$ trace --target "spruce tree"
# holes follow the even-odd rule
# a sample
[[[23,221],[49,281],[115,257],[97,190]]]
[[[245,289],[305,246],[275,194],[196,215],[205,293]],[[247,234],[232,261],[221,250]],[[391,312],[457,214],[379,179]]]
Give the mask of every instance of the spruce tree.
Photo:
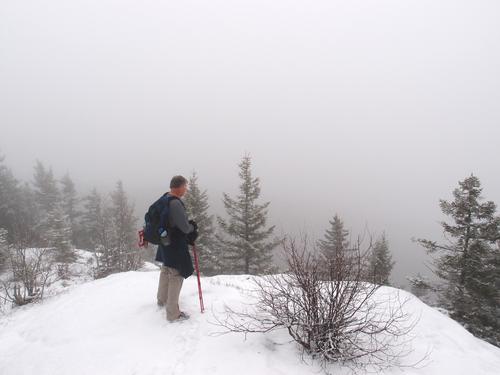
[[[459,183],[459,187],[453,191],[454,201],[440,200],[440,206],[443,213],[451,218],[452,222],[441,222],[447,242],[442,244],[429,240],[421,239],[417,241],[435,258],[435,271],[444,283],[444,289],[440,297],[442,301],[449,310],[452,317],[465,325],[472,333],[498,345],[500,341],[500,321],[497,316],[500,308],[500,295],[498,287],[500,276],[495,265],[495,260],[498,256],[498,251],[494,244],[499,239],[500,219],[495,216],[496,206],[492,201],[483,202],[481,195],[482,189],[479,179],[472,175]]]
[[[8,233],[6,229],[0,227],[0,275],[5,268],[7,264],[8,254]]]
[[[257,203],[261,191],[259,178],[253,178],[251,171],[251,158],[247,154],[238,165],[240,169],[239,174],[241,181],[239,188],[239,194],[233,199],[227,194],[223,193],[223,201],[229,220],[218,217],[219,224],[226,236],[216,235],[222,247],[223,245],[224,263],[228,273],[262,274],[274,271],[272,250],[278,245],[278,241],[268,239],[272,236],[275,226],[266,227],[269,202],[261,204]]]
[[[42,232],[40,232],[40,224],[42,217],[36,200],[35,193],[29,183],[25,183],[20,188],[16,205],[17,209],[16,222],[16,227],[14,233],[14,243],[19,247],[23,248],[40,246],[42,241]]]
[[[61,199],[62,207],[66,216],[68,217],[70,223],[72,234],[72,243],[78,246],[79,244],[79,238],[81,235],[81,231],[78,220],[80,215],[77,207],[79,202],[74,184],[68,173],[66,173],[60,181],[61,185]]]
[[[370,258],[369,273],[371,281],[377,284],[382,285],[390,285],[389,280],[392,269],[395,263],[392,260],[392,256],[389,250],[389,245],[385,233],[383,233],[380,239],[377,240],[374,245],[372,251]]]
[[[120,272],[138,269],[142,264],[140,253],[136,249],[136,227],[137,220],[134,216],[134,208],[129,202],[128,198],[123,188],[123,184],[120,180],[116,185],[116,189],[111,194],[110,218],[111,220],[111,238],[112,264],[109,265],[112,270],[116,272]]]
[[[101,278],[120,271],[116,263],[116,247],[113,240],[116,236],[113,231],[111,210],[107,201],[98,192],[94,187],[89,195],[84,198],[84,206],[82,216],[82,228],[84,241],[81,245],[93,252],[95,264],[93,269],[95,278]]]
[[[46,169],[44,165],[39,161],[37,160],[35,167],[33,186],[34,186],[34,194],[36,203],[38,208],[37,213],[39,214],[39,218],[37,218],[36,233],[40,237],[35,240],[40,244],[38,245],[48,246],[47,242],[43,241],[48,238],[46,232],[51,229],[48,222],[49,218],[49,213],[56,208],[56,206],[60,201],[60,193],[57,186],[57,182],[54,177],[51,169]]]
[[[0,228],[3,228],[7,230],[8,234],[7,240],[11,243],[14,241],[16,229],[17,229],[18,221],[19,187],[18,182],[14,177],[10,169],[5,165],[3,163],[4,158],[0,156]]]
[[[50,248],[52,248],[54,252],[54,261],[59,263],[58,268],[59,276],[66,280],[69,276],[69,265],[77,260],[77,256],[72,245],[72,234],[70,221],[63,208],[59,203],[47,214],[47,221],[48,229],[45,233],[46,242]]]
[[[45,214],[52,210],[60,200],[60,193],[55,179],[53,175],[52,169],[46,169],[44,165],[39,161],[37,160],[35,167],[33,186],[34,185],[35,196],[37,203]]]
[[[198,185],[198,177],[194,171],[188,182],[189,189],[185,196],[184,200],[188,217],[196,222],[198,226],[198,231],[199,235],[196,242],[196,247],[199,253],[200,271],[206,275],[214,275],[222,271],[222,266],[218,246],[215,245],[215,233],[214,229],[213,216],[209,215],[208,210],[209,210],[208,197],[206,190],[201,190]]]
[[[348,242],[349,231],[344,228],[344,224],[340,217],[336,214],[333,219],[334,220],[329,220],[330,228],[326,230],[324,238],[318,241],[318,247],[320,251],[323,258],[328,262],[332,262],[337,257],[349,249],[349,240]]]
[[[33,190],[27,183],[21,185],[7,166],[3,164],[3,157],[0,157],[0,227],[7,229],[7,240],[9,244],[15,244],[24,247],[28,247],[40,245],[41,232],[39,226],[41,220],[41,216],[39,212],[39,206],[36,202]]]
[[[89,195],[84,198],[84,204],[81,218],[82,234],[83,232],[81,245],[86,249],[95,250],[100,245],[104,245],[108,243],[109,231],[109,220],[105,220],[104,214],[105,212],[105,204],[102,197],[94,187]]]

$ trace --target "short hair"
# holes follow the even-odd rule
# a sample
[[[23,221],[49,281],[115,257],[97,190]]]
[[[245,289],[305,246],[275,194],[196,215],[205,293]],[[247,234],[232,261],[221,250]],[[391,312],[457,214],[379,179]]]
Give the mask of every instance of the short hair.
[[[178,188],[188,183],[188,180],[184,177],[180,175],[179,175],[172,177],[170,184],[170,188]]]

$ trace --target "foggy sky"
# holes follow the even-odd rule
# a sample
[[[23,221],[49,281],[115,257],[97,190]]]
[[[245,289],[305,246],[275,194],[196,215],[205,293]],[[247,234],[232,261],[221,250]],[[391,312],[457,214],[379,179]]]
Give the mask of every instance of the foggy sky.
[[[356,235],[367,225],[375,235],[385,230],[396,261],[393,280],[403,284],[404,277],[423,270],[424,251],[410,241],[411,237],[441,238],[439,198],[449,199],[458,181],[473,173],[481,179],[485,197],[500,204],[499,144],[500,128],[500,4],[496,1],[425,0],[413,1],[294,1],[286,0],[164,1],[96,0],[0,1],[0,153],[19,179],[31,180],[36,158],[52,167],[58,178],[68,171],[83,195],[95,185],[105,193],[121,178],[139,213],[167,188],[171,175],[198,172],[201,187],[208,190],[213,213],[223,214],[221,192],[235,194],[239,182],[237,164],[245,153],[252,154],[254,175],[261,178],[262,201],[270,201],[270,224],[277,224],[277,233],[306,233],[319,238],[336,212]]]

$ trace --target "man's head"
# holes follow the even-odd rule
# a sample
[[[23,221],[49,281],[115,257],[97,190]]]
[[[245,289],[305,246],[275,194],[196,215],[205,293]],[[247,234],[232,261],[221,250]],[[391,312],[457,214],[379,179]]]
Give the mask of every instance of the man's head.
[[[181,197],[186,193],[187,189],[188,180],[182,176],[178,175],[179,176],[175,176],[171,179],[170,186],[170,193],[178,197]]]

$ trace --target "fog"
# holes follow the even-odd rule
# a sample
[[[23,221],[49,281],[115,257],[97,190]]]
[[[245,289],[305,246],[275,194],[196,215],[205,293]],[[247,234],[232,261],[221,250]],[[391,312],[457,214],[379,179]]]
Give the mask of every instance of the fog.
[[[424,250],[410,240],[414,237],[441,239],[439,198],[449,199],[458,181],[473,173],[481,179],[485,198],[500,203],[499,144],[500,130],[500,4],[496,1],[421,0],[417,1],[242,1],[124,1],[98,0],[0,1],[0,153],[18,178],[31,181],[36,158],[52,168],[58,178],[68,171],[83,195],[93,186],[108,192],[120,178],[134,202],[138,215],[142,215],[150,202],[167,189],[171,175],[198,173],[200,186],[208,191],[213,214],[223,214],[221,192],[236,193],[239,182],[237,164],[245,153],[252,155],[254,175],[261,178],[262,201],[270,201],[269,222],[277,226],[277,233],[320,237],[336,212],[355,235],[367,227],[376,235],[386,231],[396,263],[391,280],[402,285],[407,274],[426,273]]]

